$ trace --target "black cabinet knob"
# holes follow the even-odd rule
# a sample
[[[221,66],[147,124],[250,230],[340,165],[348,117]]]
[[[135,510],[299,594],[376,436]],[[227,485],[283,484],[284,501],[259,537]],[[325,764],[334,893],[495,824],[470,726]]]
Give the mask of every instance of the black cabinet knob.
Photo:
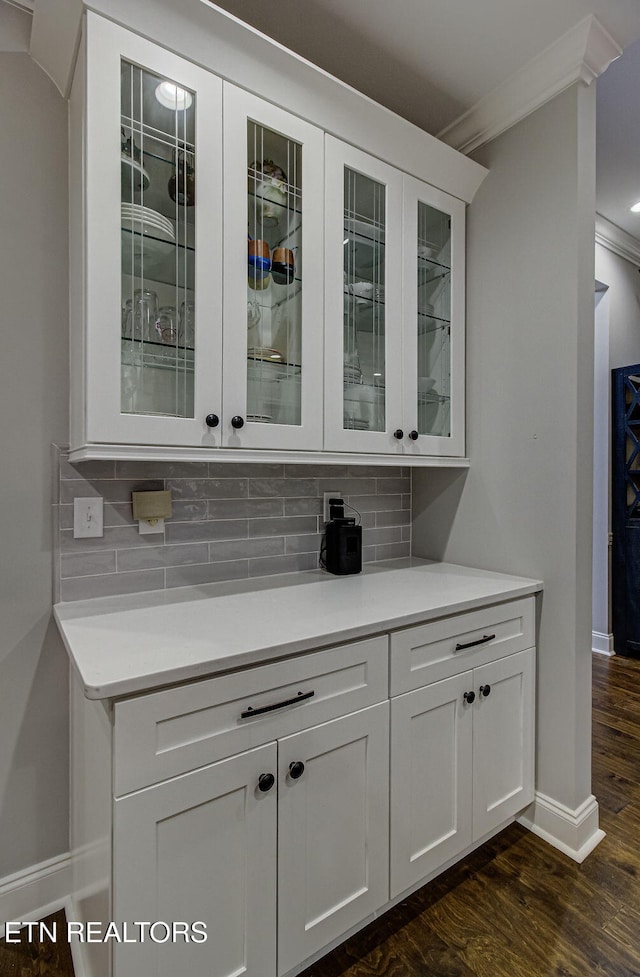
[[[244,425],[244,420],[240,415],[234,415],[231,420],[231,424],[234,429],[241,429]]]
[[[488,684],[484,685],[482,685],[479,690],[481,695],[485,697],[489,696],[491,691],[491,686]]]
[[[264,773],[259,776],[258,781],[258,789],[262,792],[267,792],[272,789],[275,783],[275,776],[270,773]]]
[[[419,435],[417,431],[416,430],[412,430],[408,435],[409,438],[414,441],[418,439]]]
[[[404,433],[402,429],[396,429],[394,432],[394,436],[397,440],[401,440],[404,436]]]
[[[305,767],[303,761],[295,761],[289,764],[289,776],[293,779],[299,779],[302,775],[304,771]]]
[[[217,414],[211,413],[206,416],[205,421],[206,425],[211,428],[216,428],[219,424],[219,418]]]
[[[464,693],[464,699],[468,704],[472,704],[475,700],[475,694],[473,691],[469,691]]]

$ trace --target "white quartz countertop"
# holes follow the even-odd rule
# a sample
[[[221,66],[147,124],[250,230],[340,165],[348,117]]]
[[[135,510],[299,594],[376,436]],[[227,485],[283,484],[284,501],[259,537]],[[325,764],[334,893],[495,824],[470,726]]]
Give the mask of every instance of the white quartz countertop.
[[[355,639],[542,591],[541,581],[450,564],[415,560],[402,560],[368,566],[362,574],[338,577],[319,570],[239,582],[57,604],[53,611],[70,658],[89,699],[109,698],[140,692]]]

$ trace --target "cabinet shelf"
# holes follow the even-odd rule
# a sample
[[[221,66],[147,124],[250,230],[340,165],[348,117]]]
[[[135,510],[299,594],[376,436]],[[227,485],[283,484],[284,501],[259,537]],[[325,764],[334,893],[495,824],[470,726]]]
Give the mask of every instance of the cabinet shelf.
[[[432,269],[437,274],[434,274],[434,279],[441,277],[442,274],[450,274],[451,270],[451,267],[440,260],[435,258],[427,258],[418,254],[417,256],[418,266],[418,270],[428,270]],[[428,281],[432,279],[427,279]]]
[[[434,391],[427,392],[429,393],[418,394],[418,406],[422,406],[430,404],[450,403],[450,395],[444,394],[440,394]]]
[[[121,337],[122,365],[152,367],[160,369],[181,370],[188,373],[194,373],[194,349],[190,347],[175,346],[151,341],[132,339]]]
[[[450,320],[438,317],[430,313],[418,312],[418,335],[423,336],[435,332],[443,330],[449,330],[451,325]]]
[[[194,286],[195,249],[191,246],[177,241],[168,241],[150,234],[143,234],[122,226],[121,232],[122,240],[122,273],[126,275],[143,276],[145,280],[193,291]]]

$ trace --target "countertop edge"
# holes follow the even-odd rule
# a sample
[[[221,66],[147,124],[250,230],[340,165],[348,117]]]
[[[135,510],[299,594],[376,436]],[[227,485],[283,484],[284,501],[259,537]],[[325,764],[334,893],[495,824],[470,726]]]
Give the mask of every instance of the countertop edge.
[[[543,582],[536,579],[514,578],[512,587],[507,584],[508,575],[505,575],[505,592],[484,596],[475,596],[446,603],[426,609],[422,608],[412,613],[382,618],[376,621],[306,636],[302,638],[259,647],[253,647],[225,658],[211,659],[164,669],[153,674],[147,673],[99,685],[87,683],[65,630],[65,623],[54,605],[54,615],[73,668],[83,688],[85,697],[91,700],[113,699],[158,691],[169,686],[203,679],[242,668],[287,658],[291,656],[363,639],[385,632],[413,626],[440,618],[533,595],[543,590]]]

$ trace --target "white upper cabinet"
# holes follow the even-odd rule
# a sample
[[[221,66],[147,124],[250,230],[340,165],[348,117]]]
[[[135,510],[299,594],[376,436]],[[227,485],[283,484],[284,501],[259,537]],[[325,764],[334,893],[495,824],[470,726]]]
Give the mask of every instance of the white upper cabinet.
[[[325,447],[333,450],[408,455],[464,456],[464,204],[328,135],[326,139],[326,232],[325,265],[326,418]]]
[[[224,351],[223,445],[234,447],[322,450],[322,314],[323,208],[322,204],[324,132],[259,98],[228,84],[224,86],[224,224],[225,230]]]
[[[326,388],[325,447],[334,451],[402,453],[402,440],[393,436],[402,421],[402,350],[401,346],[402,266],[402,174],[394,168],[334,138],[326,136],[325,333],[325,366]]]
[[[403,299],[403,423],[405,434],[404,447],[409,454],[444,456],[463,456],[465,452],[465,208],[463,202],[404,174]]]
[[[263,449],[278,461],[342,460],[464,465],[464,202],[327,133],[328,120],[317,126],[301,116],[295,92],[293,113],[92,12],[87,12],[70,101],[71,458],[259,459]],[[425,134],[426,162],[439,156],[438,144]]]
[[[84,278],[84,361],[71,381],[82,382],[84,393],[73,427],[73,441],[145,445],[220,445],[220,433],[204,422],[208,414],[221,414],[222,394],[221,332],[222,326],[222,159],[219,135],[222,122],[222,83],[216,76],[100,18],[87,17],[86,75],[78,73],[76,82],[85,89],[84,146],[72,142],[71,192],[80,191],[84,173],[83,213],[78,214],[83,242]]]

